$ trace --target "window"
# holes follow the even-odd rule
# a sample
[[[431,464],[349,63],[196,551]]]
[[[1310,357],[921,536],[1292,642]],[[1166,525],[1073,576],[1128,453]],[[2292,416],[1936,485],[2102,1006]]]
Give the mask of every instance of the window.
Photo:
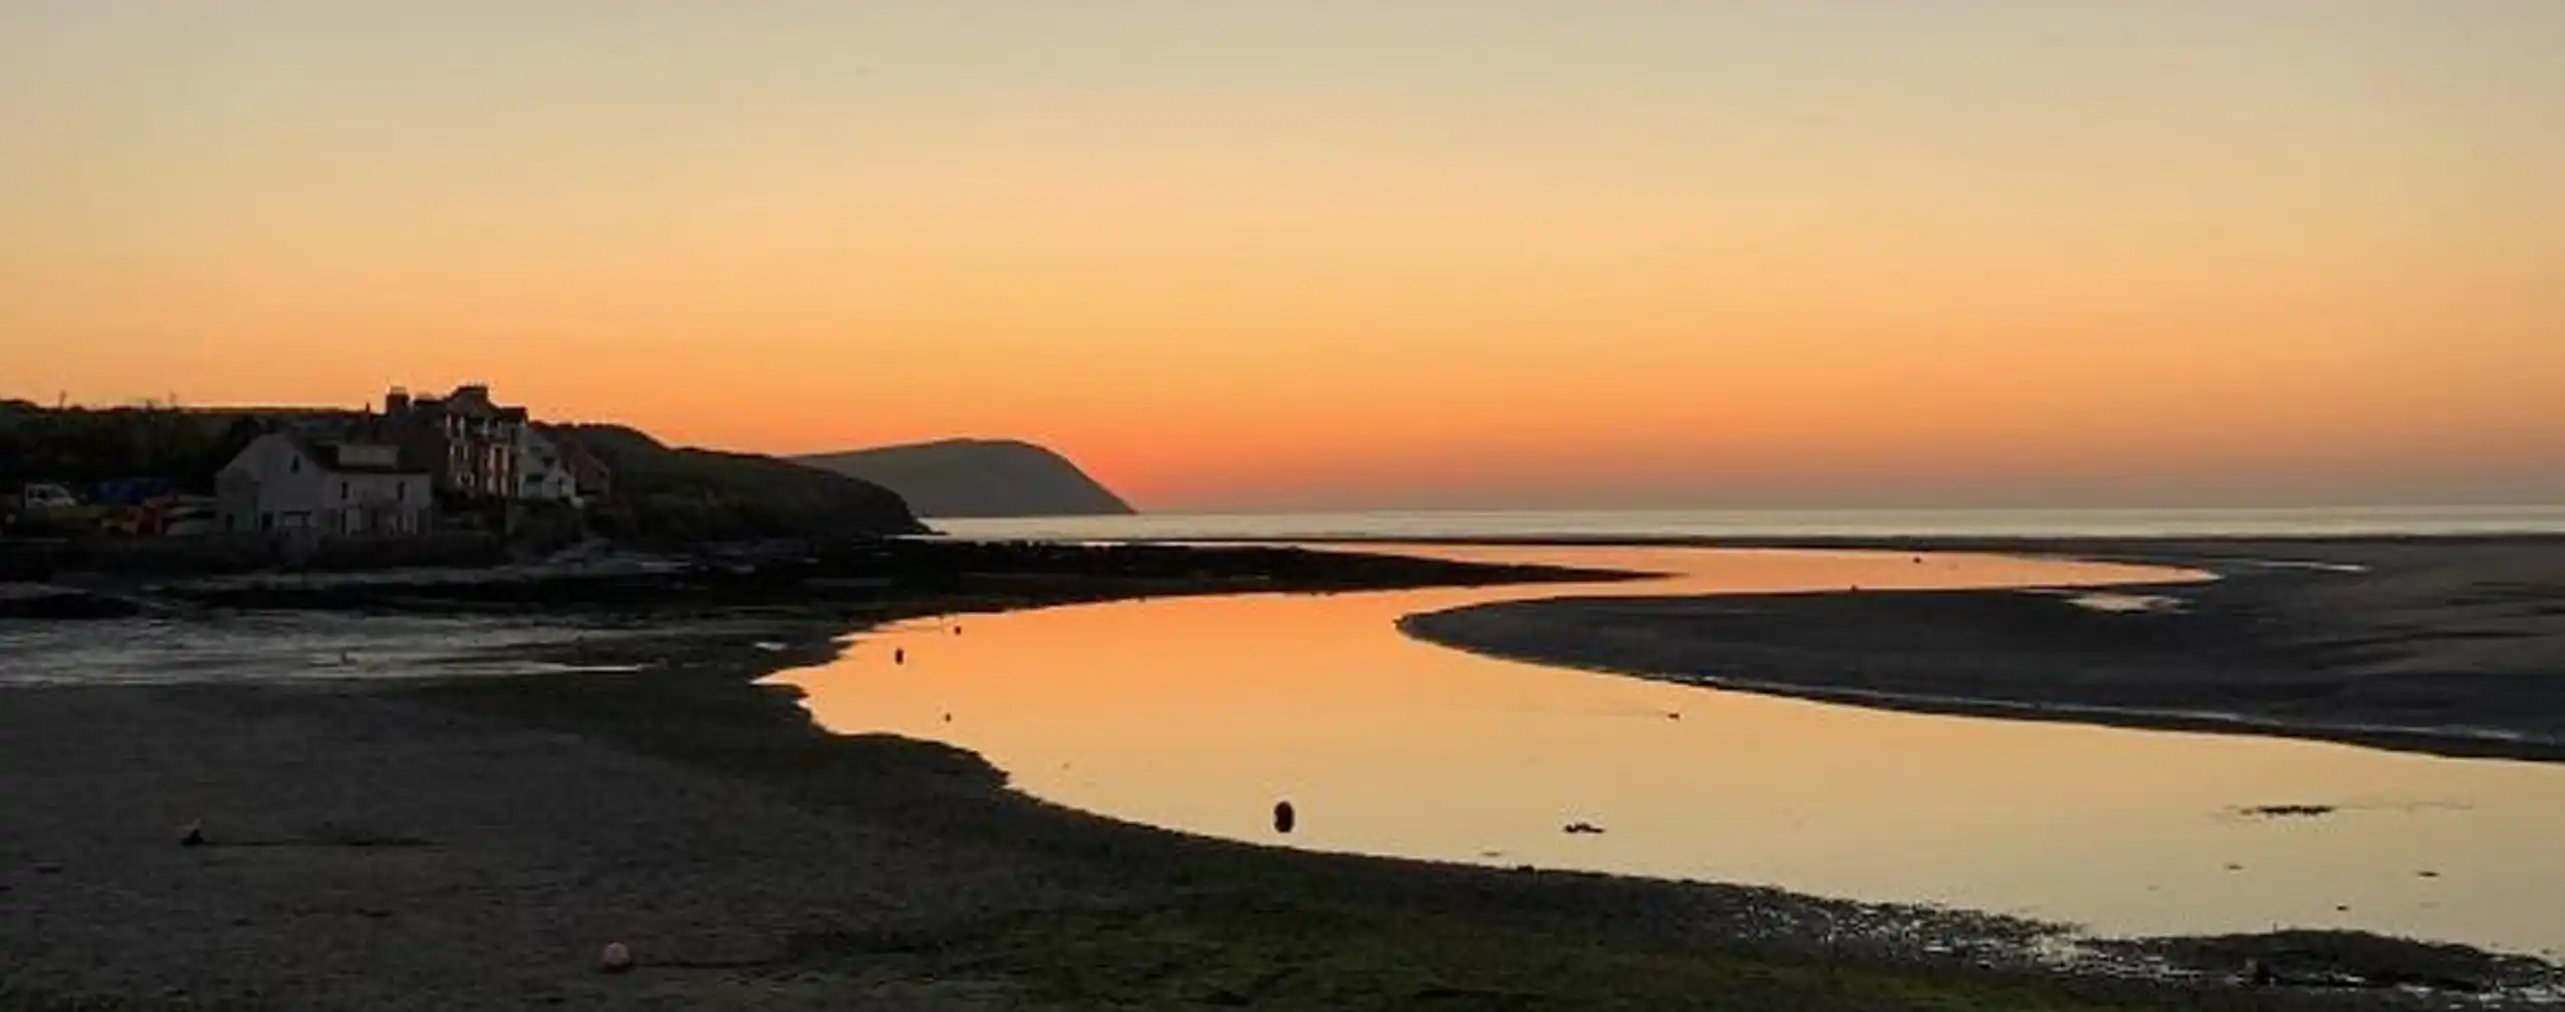
[[[260,530],[273,530],[275,526],[275,515],[272,513],[262,513],[260,520]]]
[[[347,501],[350,497],[350,490],[348,481],[342,480],[339,484],[339,497],[342,502]]]
[[[289,458],[289,473],[300,473],[301,457],[298,455]]]
[[[397,480],[394,485],[396,502],[405,502],[408,485],[407,480]]]

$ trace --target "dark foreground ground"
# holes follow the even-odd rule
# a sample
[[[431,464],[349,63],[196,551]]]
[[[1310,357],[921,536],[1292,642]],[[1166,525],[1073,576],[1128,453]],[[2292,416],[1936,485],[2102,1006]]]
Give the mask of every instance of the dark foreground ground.
[[[2456,754],[2565,760],[2565,537],[2450,540],[2103,542],[1932,542],[1924,545],[2181,563],[2219,573],[2217,582],[2125,589],[2170,600],[2166,610],[2114,614],[2076,606],[2067,596],[1995,591],[1829,593],[1754,597],[1576,599],[1509,602],[1410,618],[1406,630],[1435,642],[1509,657],[1911,708],[2199,729],[2230,728]]]
[[[1095,596],[1094,580],[1012,577],[770,615],[754,632],[605,639],[580,648],[582,659],[646,661],[647,671],[423,684],[29,689],[0,694],[0,1010],[234,1008],[1500,1008],[1941,1009],[2266,1008],[2480,1004],[2472,989],[2547,979],[2544,967],[2371,939],[2305,935],[2128,947],[2109,962],[2057,973],[2021,959],[2030,926],[1963,914],[1869,908],[1758,890],[1316,855],[1181,836],[1064,811],[1003,790],[1003,775],[968,755],[926,743],[822,734],[784,692],[751,684],[765,670],[826,657],[828,635],[894,617]],[[627,942],[641,966],[620,976],[595,971],[600,946]],[[2246,990],[2229,980],[2258,957],[2285,986]],[[2418,986],[2314,989],[2285,984],[2321,979]],[[1239,571],[1202,571],[1203,588],[1234,589]],[[2162,960],[2178,971],[2132,976],[2111,969]],[[201,821],[206,845],[181,846],[179,826]],[[759,639],[795,644],[780,654],[750,648]]]

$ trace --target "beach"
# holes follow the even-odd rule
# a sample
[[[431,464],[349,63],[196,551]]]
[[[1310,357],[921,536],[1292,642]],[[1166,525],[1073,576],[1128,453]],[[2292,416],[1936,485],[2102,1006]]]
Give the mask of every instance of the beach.
[[[517,648],[588,671],[534,677],[216,685],[29,687],[0,698],[0,1009],[115,1008],[755,1007],[1814,1008],[2400,1007],[2536,1000],[2553,971],[2535,962],[2357,936],[2304,935],[2112,945],[2071,966],[2038,959],[2039,926],[1969,912],[1864,906],[1761,889],[1314,854],[1170,833],[1074,812],[1007,790],[1005,770],[932,742],[821,733],[789,692],[755,683],[772,671],[827,659],[840,635],[898,619],[1124,595],[1423,584],[1470,575],[1365,563],[1363,581],[1309,559],[1228,566],[1163,554],[1161,577],[1125,585],[1022,573],[794,607],[730,586],[719,628],[656,611],[653,632]],[[2516,545],[2475,556],[2505,581],[2539,567]],[[2209,563],[2194,549],[2091,545],[2079,552]],[[2356,986],[2248,988],[2237,981],[2254,964],[2287,981]],[[597,971],[604,945],[625,943],[639,966],[624,975]],[[2360,565],[2404,565],[2382,548]],[[2291,596],[2277,583],[2252,602]]]
[[[1846,592],[1743,597],[1526,600],[1410,617],[1402,627],[1432,642],[1506,657],[1749,690],[1926,711],[2308,737],[2447,754],[2553,760],[2565,754],[2565,627],[2565,538],[2505,538],[2132,541],[1997,539],[1873,540],[1862,547],[2076,556],[2197,567],[2218,579],[2130,588],[2103,597],[2006,591]]]

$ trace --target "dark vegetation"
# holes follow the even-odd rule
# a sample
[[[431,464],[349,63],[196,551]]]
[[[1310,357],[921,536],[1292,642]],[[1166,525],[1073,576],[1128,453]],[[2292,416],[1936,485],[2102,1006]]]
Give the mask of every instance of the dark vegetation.
[[[929,517],[978,517],[1112,515],[1134,513],[1127,503],[1064,457],[1044,447],[1015,440],[957,439],[794,458],[798,463],[880,484],[900,494],[919,515]]]
[[[216,473],[259,433],[256,421],[248,412],[188,411],[152,406],[99,409],[45,409],[24,401],[0,401],[0,490],[10,490],[28,482],[59,482],[85,487],[105,482],[148,477],[170,479],[181,492],[211,493]]]
[[[686,544],[785,537],[835,537],[918,533],[924,530],[898,495],[875,484],[770,457],[666,446],[641,431],[616,425],[575,425],[560,428],[614,470],[615,494],[597,508],[593,523],[607,536],[652,544]]]

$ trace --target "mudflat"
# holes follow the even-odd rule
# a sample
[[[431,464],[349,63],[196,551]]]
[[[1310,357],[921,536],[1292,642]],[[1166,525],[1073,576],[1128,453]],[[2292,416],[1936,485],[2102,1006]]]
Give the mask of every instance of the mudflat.
[[[0,692],[0,1010],[270,1008],[1640,1008],[1987,1009],[2417,1007],[2535,1001],[2557,978],[2543,963],[2363,936],[2299,934],[2116,945],[2069,966],[2040,960],[2040,926],[1972,913],[1829,902],[1770,890],[1324,855],[1186,836],[1067,811],[1006,790],[1004,772],[940,744],[820,732],[787,691],[755,684],[767,672],[829,657],[835,635],[892,618],[1094,596],[1084,579],[954,595],[902,594],[697,628],[668,616],[664,633],[550,647],[602,665],[645,660],[647,669],[419,683],[39,687]],[[629,971],[601,972],[608,944],[627,946]]]
[[[2183,565],[2216,573],[2216,581],[2120,589],[2100,601],[2076,592],[1997,591],[1865,592],[1681,598],[1579,598],[1515,601],[1410,617],[1403,627],[1423,639],[1489,654],[1683,681],[1903,708],[2192,729],[2226,729],[2340,740],[2453,754],[2565,760],[2565,538],[2519,537],[2469,539],[1864,542],[1869,547],[2059,554]]]

